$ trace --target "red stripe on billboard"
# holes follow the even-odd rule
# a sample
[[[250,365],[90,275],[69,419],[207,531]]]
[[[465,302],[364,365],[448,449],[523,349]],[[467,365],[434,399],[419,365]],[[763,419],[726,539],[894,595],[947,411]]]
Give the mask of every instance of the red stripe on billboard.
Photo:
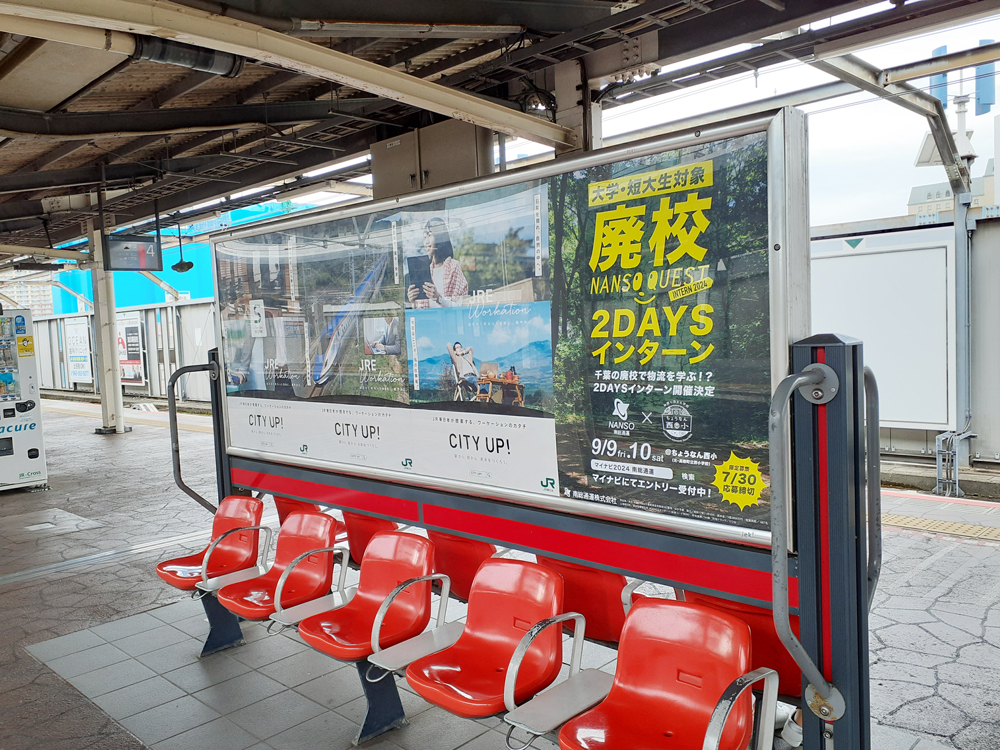
[[[760,571],[602,539],[557,529],[463,511],[424,504],[423,512],[424,522],[429,525],[563,555],[568,557],[614,567],[624,568],[640,574],[664,578],[715,591],[726,592],[763,601],[771,601],[771,571]],[[791,607],[798,607],[798,579],[789,578],[789,599]]]
[[[419,507],[417,502],[368,493],[312,482],[273,475],[258,471],[232,468],[231,473],[232,481],[239,486],[250,487],[275,494],[296,497],[346,508],[380,514],[413,522],[419,521]]]

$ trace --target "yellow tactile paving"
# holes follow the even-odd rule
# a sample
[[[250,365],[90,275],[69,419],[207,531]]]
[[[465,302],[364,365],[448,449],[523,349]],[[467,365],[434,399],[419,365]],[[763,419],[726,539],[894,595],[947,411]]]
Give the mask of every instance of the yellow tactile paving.
[[[930,519],[917,518],[895,514],[883,514],[882,519],[883,524],[896,527],[906,528],[965,537],[1000,541],[1000,528],[963,523]]]

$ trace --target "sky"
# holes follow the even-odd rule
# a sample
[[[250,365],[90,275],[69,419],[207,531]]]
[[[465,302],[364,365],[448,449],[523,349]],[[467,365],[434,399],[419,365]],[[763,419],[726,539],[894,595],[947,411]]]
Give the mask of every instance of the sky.
[[[810,222],[813,226],[906,214],[911,186],[945,181],[943,167],[916,167],[914,163],[925,134],[929,131],[924,118],[870,94],[862,93],[802,107],[809,114]],[[608,136],[830,82],[835,79],[807,65],[791,62],[762,70],[756,82],[751,72],[722,82],[607,110],[604,114],[604,136]],[[946,45],[949,53],[976,47],[981,40],[1000,40],[1000,15],[947,30],[928,33],[902,41],[861,51],[854,54],[882,69],[930,58],[933,49]],[[977,118],[971,101],[966,126],[975,132],[971,140],[978,156],[972,167],[972,176],[981,176],[994,152],[994,118],[999,108]],[[974,71],[970,69],[949,74],[949,97],[975,91]],[[953,131],[956,127],[954,105],[950,101],[947,112]],[[909,83],[926,90],[930,81],[919,78]]]

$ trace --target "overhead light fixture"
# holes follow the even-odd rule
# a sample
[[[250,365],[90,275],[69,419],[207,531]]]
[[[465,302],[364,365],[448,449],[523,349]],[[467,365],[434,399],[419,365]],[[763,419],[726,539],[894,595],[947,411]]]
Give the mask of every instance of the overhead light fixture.
[[[194,265],[192,261],[185,261],[183,257],[183,250],[182,227],[178,221],[178,247],[180,254],[180,260],[171,266],[172,270],[179,273],[184,273],[192,269]]]

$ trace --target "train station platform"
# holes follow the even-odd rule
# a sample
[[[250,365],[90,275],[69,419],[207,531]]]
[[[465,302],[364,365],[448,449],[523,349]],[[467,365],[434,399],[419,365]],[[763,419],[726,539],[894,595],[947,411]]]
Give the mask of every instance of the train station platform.
[[[157,561],[205,546],[210,517],[172,484],[166,414],[135,412],[126,416],[134,431],[124,436],[95,436],[100,409],[85,403],[43,401],[50,490],[0,494],[0,609],[6,616],[0,636],[0,749],[210,748],[214,750],[350,748],[365,706],[355,670],[310,650],[293,632],[267,636],[262,625],[245,623],[246,646],[198,659],[206,625],[201,605],[162,583],[153,572]],[[870,622],[873,746],[881,750],[1000,749],[1000,714],[994,694],[1000,679],[1000,577],[1000,505],[885,490],[885,563]],[[503,750],[505,732],[496,718],[476,721],[457,718],[423,701],[399,682],[409,724],[365,745],[380,750]],[[181,441],[186,480],[209,498],[214,495],[214,463],[208,417],[180,415]],[[614,672],[616,651],[587,642],[583,665]],[[268,501],[264,522],[276,528],[278,519]],[[666,589],[647,584],[641,591],[666,596]],[[449,618],[462,618],[463,606],[454,601]],[[533,746],[552,750],[557,744],[543,737]]]

